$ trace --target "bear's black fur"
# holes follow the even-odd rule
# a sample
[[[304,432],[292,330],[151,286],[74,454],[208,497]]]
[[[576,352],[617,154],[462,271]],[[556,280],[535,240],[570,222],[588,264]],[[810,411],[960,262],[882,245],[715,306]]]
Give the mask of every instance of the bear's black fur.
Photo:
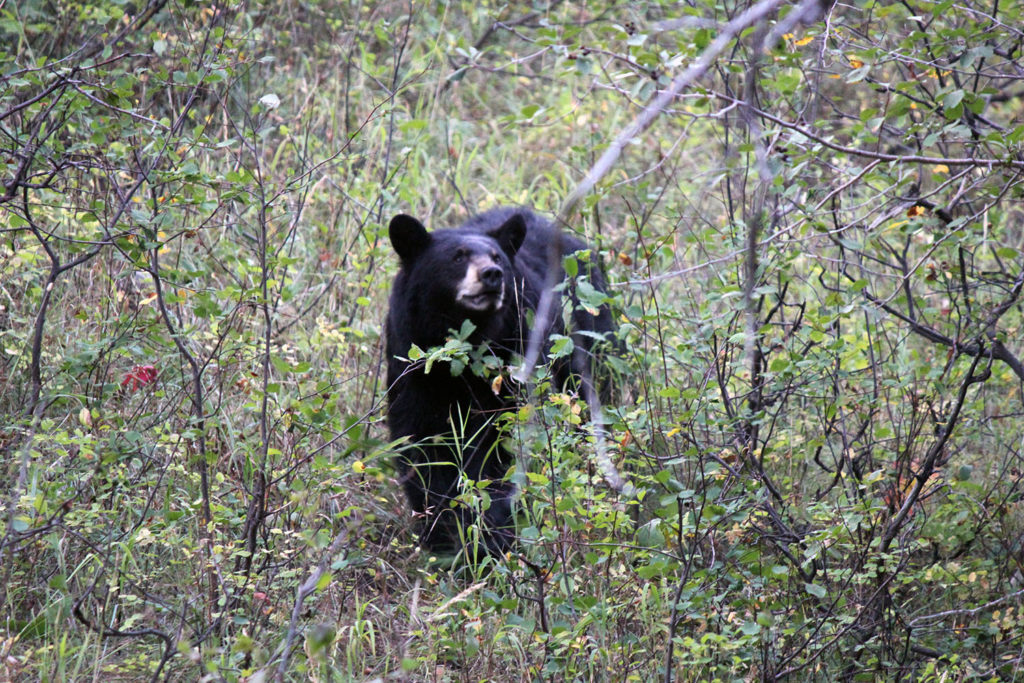
[[[514,542],[512,503],[515,487],[504,479],[514,457],[501,443],[496,418],[517,405],[506,380],[498,384],[465,368],[454,376],[448,364],[435,364],[428,374],[423,363],[405,361],[413,344],[422,350],[443,345],[453,330],[461,330],[466,319],[476,327],[467,339],[475,348],[484,345],[505,364],[522,352],[529,337],[528,322],[535,314],[546,280],[549,245],[559,238],[562,256],[587,248],[581,240],[559,233],[547,220],[525,209],[499,208],[476,216],[460,227],[428,232],[417,219],[400,214],[390,222],[390,240],[402,263],[393,285],[386,328],[386,350],[388,361],[388,420],[392,439],[408,437],[410,443],[398,458],[399,473],[410,504],[423,520],[421,545],[436,551],[460,550],[477,518],[464,504],[454,502],[459,495],[461,473],[473,481],[488,481],[485,490],[490,502],[483,515],[483,542],[488,553],[501,554]],[[573,376],[591,378],[587,365],[596,336],[612,331],[611,313],[604,304],[593,313],[576,306],[571,317],[576,349],[570,361],[554,368],[553,382],[563,383]],[[581,258],[581,268],[597,291],[605,290],[600,268],[587,268]],[[564,332],[560,305],[556,305],[547,332]]]

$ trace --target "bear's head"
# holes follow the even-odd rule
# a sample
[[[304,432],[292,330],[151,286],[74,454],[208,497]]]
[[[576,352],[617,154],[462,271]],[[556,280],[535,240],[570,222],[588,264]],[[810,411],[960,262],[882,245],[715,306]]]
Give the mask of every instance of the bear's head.
[[[512,295],[513,277],[512,262],[526,236],[526,225],[522,215],[516,214],[497,227],[482,231],[465,228],[445,229],[428,232],[421,222],[411,216],[399,214],[390,221],[389,234],[392,245],[399,257],[409,285],[424,288],[433,300],[451,304],[469,315],[490,315],[502,310]]]

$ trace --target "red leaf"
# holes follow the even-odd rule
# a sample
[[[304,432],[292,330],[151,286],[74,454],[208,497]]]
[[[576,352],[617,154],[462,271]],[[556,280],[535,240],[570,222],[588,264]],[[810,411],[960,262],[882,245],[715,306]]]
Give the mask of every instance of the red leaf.
[[[155,381],[157,377],[157,371],[153,365],[143,365],[141,366],[135,366],[124,378],[121,383],[121,387],[126,388],[131,391],[135,391]]]

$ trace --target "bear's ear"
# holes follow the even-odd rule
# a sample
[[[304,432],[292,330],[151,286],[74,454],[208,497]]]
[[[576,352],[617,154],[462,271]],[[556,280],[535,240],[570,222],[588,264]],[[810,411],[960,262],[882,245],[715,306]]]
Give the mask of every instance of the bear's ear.
[[[392,219],[389,226],[389,236],[394,249],[403,262],[411,262],[429,246],[431,238],[423,224],[414,217],[400,213]]]
[[[525,239],[527,229],[525,221],[521,214],[515,214],[498,227],[489,231],[488,235],[498,241],[502,248],[510,258],[514,257],[522,245]]]

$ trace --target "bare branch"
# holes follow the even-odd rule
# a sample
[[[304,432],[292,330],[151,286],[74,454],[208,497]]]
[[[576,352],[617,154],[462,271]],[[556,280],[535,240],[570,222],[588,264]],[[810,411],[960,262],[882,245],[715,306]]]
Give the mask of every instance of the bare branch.
[[[309,577],[298,587],[293,605],[289,627],[284,642],[279,651],[281,657],[275,677],[277,681],[283,681],[287,671],[292,649],[292,645],[298,633],[299,621],[304,601],[315,592],[334,555],[338,553],[348,537],[347,531],[342,530],[335,538]]]

